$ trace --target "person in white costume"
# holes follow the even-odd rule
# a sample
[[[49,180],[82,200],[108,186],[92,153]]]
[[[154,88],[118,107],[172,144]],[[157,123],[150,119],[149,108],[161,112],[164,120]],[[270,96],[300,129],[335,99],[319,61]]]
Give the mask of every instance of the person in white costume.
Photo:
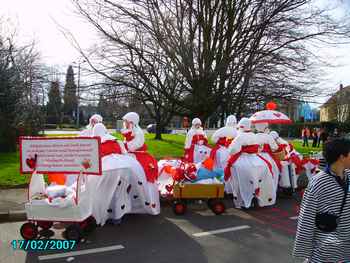
[[[223,127],[214,132],[214,133],[211,138],[215,145],[211,152],[210,156],[214,161],[214,167],[216,168],[220,168],[224,169],[226,165],[227,159],[229,158],[229,154],[228,147],[232,141],[237,135],[237,121],[235,115],[231,115],[227,117],[225,127]]]
[[[296,187],[296,181],[295,166],[293,166],[291,161],[289,160],[288,159],[288,154],[290,150],[289,143],[279,136],[279,134],[275,131],[271,131],[270,134],[274,140],[275,140],[279,147],[279,151],[285,151],[285,153],[286,159],[281,161],[281,171],[280,175],[279,186],[283,188],[289,188],[293,185],[295,189]]]
[[[258,154],[259,146],[256,136],[251,130],[251,121],[247,118],[242,118],[238,124],[239,131],[237,137],[232,142],[229,147],[231,155],[227,163],[225,170],[225,182],[231,186],[234,199],[234,205],[238,208],[244,207],[248,209],[251,205],[253,198],[256,196],[259,206],[265,206],[274,204],[273,194],[271,190],[273,186],[272,176],[267,161]]]
[[[261,148],[261,156],[267,160],[271,165],[271,171],[273,176],[274,186],[273,184],[274,188],[273,190],[276,194],[277,190],[279,181],[279,177],[281,168],[280,160],[277,160],[272,153],[278,150],[278,146],[276,142],[269,132],[268,123],[257,123],[255,124],[255,128],[257,131],[256,136],[259,144]],[[274,195],[274,198],[276,198],[276,195]]]
[[[190,130],[188,132],[186,136],[185,143],[185,154],[184,159],[189,162],[196,163],[202,162],[203,160],[207,159],[210,155],[211,148],[208,144],[208,140],[206,135],[202,127],[201,128],[202,123],[200,119],[195,117],[192,121],[192,126]]]
[[[121,219],[124,214],[129,213],[140,213],[159,214],[160,210],[159,199],[153,197],[158,193],[152,193],[147,184],[146,177],[142,168],[138,162],[132,157],[127,155],[124,146],[121,142],[117,142],[114,137],[108,134],[106,127],[101,123],[94,125],[92,136],[101,137],[102,172],[102,176],[89,176],[88,185],[92,190],[93,194],[93,215],[96,219],[97,223],[103,225],[109,218],[117,220]]]
[[[79,133],[79,136],[84,137],[82,136],[91,137],[92,135],[92,131],[95,125],[103,122],[103,118],[102,116],[98,114],[95,114],[91,116],[89,120],[89,123],[84,130]]]

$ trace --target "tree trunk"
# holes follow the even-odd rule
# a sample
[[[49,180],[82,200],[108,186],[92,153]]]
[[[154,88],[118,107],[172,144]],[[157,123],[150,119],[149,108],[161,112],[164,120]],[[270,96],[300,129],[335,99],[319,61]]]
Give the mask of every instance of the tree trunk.
[[[154,109],[156,110],[155,114],[156,112],[156,126],[155,139],[158,140],[162,140],[162,131],[164,127],[163,128],[163,124],[161,120],[162,119],[160,111],[158,109]]]

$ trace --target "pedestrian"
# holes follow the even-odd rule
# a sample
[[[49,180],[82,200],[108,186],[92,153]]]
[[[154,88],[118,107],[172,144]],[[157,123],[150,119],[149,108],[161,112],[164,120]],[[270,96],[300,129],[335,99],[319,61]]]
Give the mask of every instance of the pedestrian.
[[[310,133],[309,129],[306,127],[305,126],[302,130],[303,148],[304,147],[306,146],[309,147],[308,142],[308,140]]]
[[[323,154],[327,163],[327,167],[325,171],[321,171],[311,179],[304,195],[300,211],[293,255],[296,257],[306,258],[308,263],[319,262],[333,262],[337,263],[350,261],[350,196],[349,192],[350,172],[350,141],[343,138],[337,138],[326,143]]]
[[[320,147],[321,138],[321,134],[324,132],[324,128],[319,128],[317,132],[317,136],[318,138],[317,143],[317,147]]]
[[[322,140],[322,146],[325,145],[326,141],[327,141],[329,136],[327,131],[328,130],[324,129],[321,134],[320,137],[321,142]]]
[[[313,129],[312,134],[312,141],[313,139],[312,147],[316,147],[317,145],[318,137],[318,133],[317,128],[315,129]]]

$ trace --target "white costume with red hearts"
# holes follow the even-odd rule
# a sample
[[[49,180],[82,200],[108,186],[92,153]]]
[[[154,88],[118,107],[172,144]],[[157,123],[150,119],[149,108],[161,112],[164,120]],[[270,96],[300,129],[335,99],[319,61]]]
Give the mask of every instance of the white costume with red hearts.
[[[281,171],[280,175],[279,186],[283,188],[289,188],[293,187],[295,190],[297,187],[297,180],[298,176],[297,171],[297,167],[296,163],[300,162],[301,164],[301,160],[302,156],[301,156],[293,149],[292,145],[282,138],[279,135],[276,131],[271,131],[270,134],[274,139],[282,151],[283,147],[286,154],[286,156],[285,160],[281,161]]]
[[[103,225],[108,218],[119,219],[125,214],[130,213],[138,213],[159,214],[160,210],[159,199],[155,201],[147,184],[146,177],[142,168],[136,159],[126,154],[126,150],[121,142],[115,142],[115,138],[107,133],[107,131],[103,124],[95,124],[93,131],[93,136],[97,136],[101,138],[102,168],[102,176],[90,176],[88,179],[88,184],[93,193],[93,215],[96,219],[97,223]]]
[[[269,134],[268,125],[267,123],[259,123],[254,125],[257,131],[256,135],[257,139],[258,142],[261,147],[261,150],[260,155],[263,157],[267,160],[268,160],[271,165],[271,169],[273,177],[274,187],[272,191],[274,191],[274,201],[276,198],[276,193],[278,188],[281,166],[280,160],[278,160],[274,157],[272,153],[278,150],[278,146],[276,142],[273,137]]]
[[[209,145],[208,144],[208,140],[206,135],[202,127],[197,128],[194,126],[198,125],[202,125],[200,119],[196,118],[192,120],[192,126],[190,130],[188,132],[186,136],[185,143],[185,155],[184,157],[186,161],[193,163],[197,163],[201,162],[206,159],[210,156],[211,149]]]
[[[237,136],[232,142],[229,147],[229,150],[231,154],[230,158],[225,169],[225,182],[231,187],[234,198],[234,203],[237,208],[243,207],[247,208],[251,206],[252,199],[256,197],[260,206],[273,205],[273,196],[270,190],[273,186],[272,176],[266,161],[258,154],[259,146],[256,136],[251,130],[251,124],[250,120],[246,118],[242,118],[238,125],[240,131]]]
[[[223,127],[217,130],[212,136],[212,140],[215,144],[215,145],[211,152],[210,156],[214,161],[214,167],[216,168],[220,168],[224,169],[225,167],[230,154],[228,150],[228,147],[232,141],[237,135],[237,129],[236,127],[237,123],[235,115],[231,115],[227,118],[225,127]]]

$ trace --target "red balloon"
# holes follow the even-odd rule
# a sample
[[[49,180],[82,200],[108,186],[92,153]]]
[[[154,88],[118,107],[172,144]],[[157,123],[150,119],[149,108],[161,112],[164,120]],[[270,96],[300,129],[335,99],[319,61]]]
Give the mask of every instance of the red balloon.
[[[269,110],[275,110],[277,108],[277,104],[275,102],[271,101],[270,103],[269,101],[266,105],[266,109]]]

